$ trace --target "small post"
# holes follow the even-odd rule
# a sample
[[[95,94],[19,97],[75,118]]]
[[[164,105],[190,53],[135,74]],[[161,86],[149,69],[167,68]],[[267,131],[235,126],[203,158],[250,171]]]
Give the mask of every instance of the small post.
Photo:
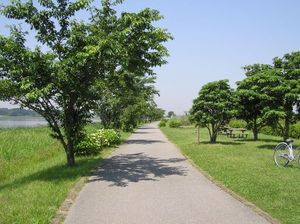
[[[197,125],[197,144],[200,144],[200,127],[201,126]]]

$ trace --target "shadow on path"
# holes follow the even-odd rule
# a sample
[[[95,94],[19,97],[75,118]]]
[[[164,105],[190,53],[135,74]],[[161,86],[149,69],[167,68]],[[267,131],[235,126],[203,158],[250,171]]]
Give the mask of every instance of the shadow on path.
[[[153,140],[137,139],[136,140],[134,139],[130,140],[126,140],[125,143],[126,144],[140,144],[145,145],[157,143],[167,143],[164,141],[157,140]]]
[[[153,132],[145,131],[146,132],[139,131],[134,131],[133,134],[151,134]]]
[[[186,159],[177,158],[161,159],[150,157],[143,153],[138,153],[134,154],[130,154],[114,156],[113,158],[103,159],[102,163],[102,167],[98,170],[90,181],[90,182],[99,181],[106,181],[111,182],[111,186],[127,187],[129,183],[133,183],[141,181],[157,181],[157,178],[163,178],[172,175],[176,175],[185,176],[187,171],[185,167],[181,166],[176,166],[176,163],[184,161]]]
[[[141,128],[137,128],[142,130],[153,129],[157,129],[153,127],[139,127]]]

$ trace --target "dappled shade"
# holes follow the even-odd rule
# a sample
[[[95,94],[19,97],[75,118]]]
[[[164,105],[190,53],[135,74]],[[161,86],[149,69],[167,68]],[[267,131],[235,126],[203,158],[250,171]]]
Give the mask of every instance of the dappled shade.
[[[157,140],[153,140],[137,139],[130,139],[132,140],[127,140],[126,139],[125,144],[140,144],[145,145],[149,144],[162,143],[166,143],[163,141]]]
[[[186,175],[187,170],[183,166],[176,164],[186,160],[181,158],[160,159],[148,156],[143,153],[137,153],[135,154],[121,155],[112,157],[107,159],[103,160],[102,166],[91,179],[90,181],[106,181],[111,182],[110,186],[114,186],[125,187],[131,183],[135,183],[141,181],[157,181],[161,178],[168,176],[175,175],[179,175],[181,176]]]

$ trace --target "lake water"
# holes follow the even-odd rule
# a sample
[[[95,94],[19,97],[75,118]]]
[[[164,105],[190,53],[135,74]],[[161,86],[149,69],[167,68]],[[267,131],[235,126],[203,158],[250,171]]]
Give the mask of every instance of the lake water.
[[[14,116],[0,116],[0,128],[6,128],[25,127],[29,127],[46,126],[47,124],[47,123],[42,117],[38,117]],[[98,119],[93,119],[93,122],[100,122],[100,120]]]
[[[0,116],[0,128],[5,128],[24,127],[30,127],[43,126],[47,125],[47,122],[41,117],[32,117],[14,116]]]

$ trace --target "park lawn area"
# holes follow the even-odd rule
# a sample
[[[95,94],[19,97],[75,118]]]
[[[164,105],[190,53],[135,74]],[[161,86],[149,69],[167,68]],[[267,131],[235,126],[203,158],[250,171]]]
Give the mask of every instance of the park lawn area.
[[[13,223],[20,224],[48,223],[54,215],[72,188],[80,178],[89,174],[91,169],[99,165],[101,158],[110,153],[113,149],[105,149],[97,156],[77,158],[77,166],[70,168],[66,166],[66,157],[63,149],[59,142],[49,136],[50,130],[46,127],[38,127],[36,128],[26,128],[0,129],[0,224],[7,224]],[[97,129],[97,125],[90,125],[87,132],[91,132]],[[122,139],[126,139],[130,133],[121,133]]]
[[[177,145],[185,155],[193,161],[193,162],[217,181],[236,193],[254,204],[278,220],[282,223],[293,224],[300,223],[300,166],[295,162],[286,168],[279,168],[274,165],[273,160],[273,149],[280,140],[282,138],[260,134],[260,141],[251,141],[252,135],[246,140],[242,140],[232,139],[225,136],[218,136],[218,144],[210,144],[207,129],[201,129],[200,133],[201,143],[198,145],[196,141],[195,127],[190,127],[176,128],[162,127],[161,129],[171,141]],[[296,146],[300,146],[300,140],[294,142]]]

